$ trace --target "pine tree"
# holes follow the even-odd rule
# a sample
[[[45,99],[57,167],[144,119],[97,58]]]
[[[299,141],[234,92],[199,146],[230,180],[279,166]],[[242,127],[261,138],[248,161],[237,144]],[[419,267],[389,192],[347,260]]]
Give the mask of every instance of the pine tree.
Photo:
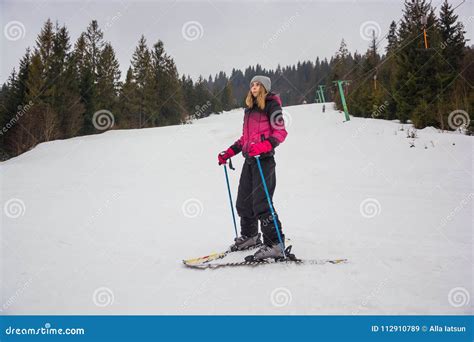
[[[350,68],[349,61],[350,55],[345,42],[342,38],[339,49],[336,53],[332,64],[333,64],[332,76],[333,80],[345,78]]]
[[[59,95],[62,99],[62,107],[59,108],[61,115],[61,137],[64,139],[74,137],[80,134],[83,129],[85,110],[84,104],[81,100],[80,93],[80,84],[77,74],[76,62],[74,53],[71,52],[67,55],[63,72],[61,78],[64,88],[60,89]]]
[[[463,90],[466,80],[462,78],[456,82],[455,81],[459,76],[465,53],[465,48],[466,40],[464,36],[465,32],[462,22],[457,22],[458,16],[454,14],[454,10],[450,4],[445,0],[441,7],[438,26],[441,40],[440,44],[441,64],[437,75],[440,83],[441,91],[437,99],[437,108],[438,120],[442,129],[447,129],[447,124],[448,116],[451,111],[461,108],[466,108],[467,103],[463,100],[465,97]]]
[[[87,43],[85,33],[82,33],[76,42],[73,53],[73,58],[75,62],[75,69],[77,73],[76,78],[78,82],[79,92],[81,102],[84,108],[83,121],[80,134],[92,134],[95,130],[92,121],[93,114],[97,111],[97,106],[95,102],[96,96],[95,78],[91,64],[87,56]]]
[[[454,14],[454,10],[447,0],[444,0],[440,10],[439,27],[441,42],[441,53],[446,61],[453,70],[458,70],[463,59],[466,40],[464,36],[465,32],[462,22],[457,22],[458,16]]]
[[[53,94],[52,89],[47,85],[48,80],[45,76],[45,66],[38,48],[32,56],[29,71],[29,76],[27,82],[28,93],[25,100],[34,104],[32,108],[24,115],[21,125],[28,134],[21,135],[21,149],[26,150],[34,146],[39,142],[52,140],[58,137],[58,131],[59,121],[58,116],[54,109],[50,103]]]
[[[59,27],[56,23],[56,28],[53,43],[53,50],[50,77],[51,81],[48,87],[51,91],[51,97],[47,101],[58,116],[58,131],[57,136],[64,139],[72,137],[77,135],[82,127],[82,123],[84,111],[84,107],[80,100],[78,80],[76,74],[74,54],[70,51],[71,47],[68,30],[65,26]]]
[[[356,53],[354,53],[354,68],[357,70],[355,74],[356,78],[349,89],[349,92],[346,98],[351,114],[355,116],[370,117],[378,117],[380,112],[376,111],[374,115],[374,110],[380,107],[383,97],[383,93],[380,86],[376,86],[377,69],[380,58],[377,52],[377,46],[375,32],[373,32],[371,42],[369,48],[362,58]]]
[[[132,62],[133,78],[135,82],[137,91],[139,122],[139,127],[153,127],[153,114],[157,115],[157,109],[156,98],[153,100],[154,93],[156,86],[154,83],[155,78],[153,76],[151,66],[151,55],[147,45],[145,37],[142,35],[132,57]]]
[[[99,62],[97,68],[97,104],[98,108],[111,111],[114,116],[117,115],[118,97],[121,85],[120,78],[121,75],[119,63],[116,58],[114,50],[110,43],[106,43],[100,55]]]
[[[51,58],[51,68],[49,74],[50,79],[49,86],[58,88],[57,84],[57,80],[63,72],[65,68],[66,61],[67,55],[71,47],[70,43],[69,34],[65,26],[61,27],[60,28],[56,22],[55,32],[53,38],[53,44]]]
[[[102,52],[104,45],[103,37],[103,33],[100,29],[96,20],[92,20],[84,34],[85,44],[85,56],[86,60],[90,67],[95,78],[98,76],[98,69]]]
[[[398,41],[397,34],[396,29],[397,31],[397,26],[395,21],[392,21],[390,25],[389,30],[387,37],[387,42],[386,51],[387,55],[394,53],[398,46]]]
[[[348,50],[344,39],[342,39],[339,49],[331,60],[330,64],[331,68],[331,73],[328,79],[326,86],[327,89],[332,89],[331,93],[334,101],[339,109],[342,107],[340,96],[338,88],[334,86],[333,81],[342,80],[347,80],[356,75],[351,74],[355,70],[351,67],[353,67],[354,61]]]
[[[21,86],[25,82],[21,82],[15,69],[13,69],[7,81],[2,88],[2,101],[1,116],[2,122],[1,139],[2,145],[1,147],[2,159],[23,152],[19,146],[19,142],[16,138],[17,134],[16,133],[19,129],[17,125],[19,118],[17,114],[19,107],[20,109],[22,99],[20,99],[21,95]],[[23,58],[23,61],[28,60],[28,66],[30,62],[29,54],[27,54],[28,58]]]
[[[214,96],[208,90],[202,77],[199,77],[195,85],[195,97],[194,110],[192,114],[194,117],[199,118],[207,117],[214,110],[212,106],[214,100]]]
[[[228,111],[234,107],[232,92],[232,89],[230,83],[226,83],[228,84],[225,84],[224,89],[222,92],[220,99],[220,101],[222,105],[223,110]]]
[[[28,79],[29,70],[31,61],[31,52],[30,48],[27,48],[25,54],[21,60],[19,66],[18,79],[17,90],[16,95],[18,103],[19,104],[25,103],[25,99],[27,94],[27,90],[26,83]]]
[[[54,31],[52,22],[48,19],[45,23],[36,41],[36,46],[30,60],[28,67],[27,76],[23,83],[26,89],[25,96],[25,101],[34,105],[24,113],[20,124],[12,132],[17,142],[16,147],[16,152],[20,153],[33,147],[40,142],[52,140],[59,137],[60,121],[58,113],[55,107],[57,100],[59,97],[56,92],[58,79],[61,73],[61,56],[65,56],[61,51],[64,47],[58,45],[62,38],[59,33]],[[55,30],[59,30],[57,26]]]
[[[172,58],[165,53],[163,42],[160,40],[154,44],[151,56],[152,73],[154,78],[154,83],[156,91],[153,93],[157,94],[159,109],[158,115],[155,115],[153,123],[156,126],[177,124],[183,121],[186,110],[184,108],[183,98],[176,66]]]
[[[9,90],[7,81],[5,82],[0,89],[0,123],[1,127],[0,130],[0,161],[8,160],[9,156],[9,152],[6,145],[5,139],[5,135],[8,131],[9,127],[7,127],[7,124],[11,118],[11,117],[7,111],[7,99]]]
[[[78,50],[77,56],[81,59],[79,62],[80,66],[79,70],[81,74],[80,77],[80,93],[85,109],[83,134],[91,134],[97,132],[97,131],[92,120],[94,113],[101,109],[98,100],[98,71],[100,59],[104,44],[103,37],[103,33],[100,29],[96,20],[92,20],[85,32],[82,33],[76,46]]]
[[[184,106],[186,110],[186,117],[188,117],[194,110],[194,104],[196,103],[194,91],[194,85],[192,80],[190,76],[189,75],[186,77],[183,75],[180,81],[183,97]]]
[[[437,74],[440,64],[440,57],[433,48],[426,49],[423,38],[423,17],[426,18],[426,29],[429,42],[429,46],[435,46],[439,41],[439,34],[437,30],[437,21],[432,6],[424,0],[410,1],[405,0],[405,8],[398,32],[400,48],[396,55],[397,61],[397,77],[394,94],[393,95],[397,103],[397,117],[404,123],[409,117],[417,128],[429,125],[437,125],[436,113],[432,105],[441,89]],[[420,116],[421,109],[426,109],[429,113]],[[426,103],[420,103],[423,99]]]
[[[140,100],[138,97],[138,90],[136,84],[134,80],[133,71],[130,66],[127,72],[125,81],[121,89],[119,97],[119,108],[118,113],[119,113],[116,117],[116,122],[119,127],[124,128],[140,128],[140,115],[139,117]]]
[[[50,19],[47,19],[36,41],[36,53],[39,55],[40,61],[44,70],[44,74],[48,76],[47,84],[50,85],[54,80],[53,76],[50,72],[51,66],[53,59],[51,58],[54,52],[54,29],[53,24]]]
[[[396,91],[396,82],[397,66],[396,53],[399,46],[397,31],[397,24],[393,21],[392,21],[389,28],[389,32],[387,38],[388,43],[386,49],[386,55],[378,69],[378,73],[377,78],[381,87],[384,87],[386,100],[387,101],[383,108],[381,118],[392,120],[397,118],[397,110],[395,98],[392,96]]]

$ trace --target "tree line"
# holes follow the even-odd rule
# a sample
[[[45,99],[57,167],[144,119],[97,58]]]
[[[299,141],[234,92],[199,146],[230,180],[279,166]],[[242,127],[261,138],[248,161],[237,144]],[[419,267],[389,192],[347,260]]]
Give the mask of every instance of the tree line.
[[[159,40],[150,48],[144,36],[140,37],[123,81],[118,61],[112,44],[104,40],[104,33],[94,19],[73,45],[67,28],[48,19],[43,25],[33,48],[28,47],[19,64],[18,70],[14,69],[0,89],[0,160],[5,160],[29,150],[41,142],[103,132],[107,129],[120,129],[154,127],[186,123],[193,119],[243,106],[251,78],[256,74],[266,74],[274,80],[273,88],[282,92],[282,97],[287,105],[313,101],[314,94],[310,91],[295,91],[295,84],[300,89],[309,89],[313,83],[323,80],[330,68],[328,61],[305,62],[283,68],[279,66],[275,71],[263,69],[260,65],[250,66],[243,71],[234,69],[228,77],[223,71],[205,80],[202,76],[194,82],[189,75],[179,75],[174,60],[165,51],[163,42]]]
[[[229,75],[222,71],[205,79],[201,76],[194,82],[189,75],[179,75],[175,62],[165,51],[163,42],[159,40],[150,47],[145,37],[141,36],[131,58],[130,65],[123,80],[112,43],[106,41],[97,21],[93,20],[73,45],[66,27],[55,24],[49,19],[44,23],[33,49],[28,48],[19,63],[18,70],[14,69],[0,90],[0,159],[5,160],[29,150],[41,142],[103,132],[104,130],[152,127],[189,123],[193,119],[243,106],[251,78],[256,74],[268,75],[272,80],[272,89],[279,93],[285,106],[316,102],[316,91],[320,85],[325,86],[325,101],[335,101],[337,107],[341,108],[340,96],[333,82],[337,80],[351,81],[343,88],[351,115],[388,119],[411,120],[418,129],[429,125],[445,129],[451,128],[449,114],[454,110],[473,111],[473,49],[466,46],[465,32],[451,5],[445,0],[438,18],[433,7],[424,0],[406,1],[403,16],[398,23],[392,22],[387,35],[388,44],[383,55],[378,54],[378,43],[375,34],[366,53],[362,55],[357,52],[350,54],[343,39],[339,49],[330,60],[320,58],[274,69],[264,69],[261,65],[249,66],[245,70],[233,69]],[[424,46],[423,27],[426,31],[429,47]]]

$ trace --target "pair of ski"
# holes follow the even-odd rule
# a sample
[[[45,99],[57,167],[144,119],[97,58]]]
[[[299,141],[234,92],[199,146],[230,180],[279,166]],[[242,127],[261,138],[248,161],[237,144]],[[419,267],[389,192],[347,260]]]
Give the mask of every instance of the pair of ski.
[[[309,264],[313,265],[334,264],[346,263],[348,259],[327,259],[305,260],[298,259],[291,251],[292,246],[289,246],[285,251],[286,258],[273,259],[257,260],[253,258],[253,255],[246,256],[243,261],[231,261],[227,262],[223,260],[231,255],[250,251],[258,248],[261,246],[254,246],[243,251],[241,250],[234,251],[232,250],[228,250],[224,252],[216,253],[192,259],[183,260],[184,265],[191,268],[200,269],[213,269],[227,267],[250,266],[256,266],[272,264]]]

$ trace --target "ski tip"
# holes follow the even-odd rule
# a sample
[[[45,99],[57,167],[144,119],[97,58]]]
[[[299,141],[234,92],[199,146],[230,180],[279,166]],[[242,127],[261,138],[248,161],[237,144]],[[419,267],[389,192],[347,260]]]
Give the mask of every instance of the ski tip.
[[[184,266],[190,269],[201,270],[212,268],[213,268],[213,265],[211,264],[196,264],[194,265],[190,264],[186,264],[185,262]]]

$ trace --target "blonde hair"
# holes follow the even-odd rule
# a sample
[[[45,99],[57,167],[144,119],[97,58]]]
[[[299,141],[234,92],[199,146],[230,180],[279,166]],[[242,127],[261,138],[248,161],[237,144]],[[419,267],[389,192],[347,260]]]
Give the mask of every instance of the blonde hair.
[[[249,91],[246,98],[245,103],[247,107],[251,109],[256,101],[257,105],[260,110],[264,110],[265,106],[265,100],[267,93],[265,87],[262,85],[260,85],[259,91],[255,100],[250,90]]]

